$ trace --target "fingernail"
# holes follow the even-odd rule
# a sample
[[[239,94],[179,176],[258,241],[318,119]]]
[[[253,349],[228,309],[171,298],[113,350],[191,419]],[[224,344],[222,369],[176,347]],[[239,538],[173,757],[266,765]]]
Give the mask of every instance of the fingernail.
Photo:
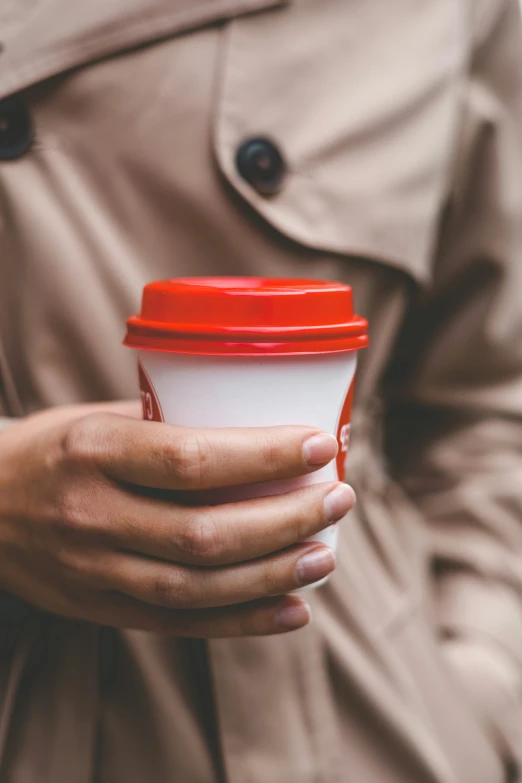
[[[327,547],[323,546],[315,549],[301,557],[297,564],[296,573],[298,580],[302,585],[311,583],[323,578],[332,572],[335,567],[335,557],[333,551]]]
[[[304,602],[295,602],[283,606],[278,609],[275,616],[275,623],[281,628],[289,630],[297,629],[306,625],[311,621],[311,611],[309,605]]]
[[[309,465],[314,466],[328,463],[335,458],[338,450],[338,444],[336,438],[332,435],[325,433],[321,433],[308,438],[303,445],[303,454],[305,462]]]
[[[329,522],[336,522],[346,515],[353,507],[355,503],[355,494],[352,488],[346,484],[339,484],[325,497],[324,502],[325,519]]]

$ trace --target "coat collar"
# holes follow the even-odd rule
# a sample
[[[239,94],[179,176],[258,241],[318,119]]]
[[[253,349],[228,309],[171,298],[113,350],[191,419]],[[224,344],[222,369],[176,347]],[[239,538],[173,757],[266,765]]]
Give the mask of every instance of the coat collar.
[[[0,99],[57,74],[115,54],[122,51],[222,20],[287,4],[289,0],[174,0],[90,0],[86,3],[79,0],[11,0],[11,5],[2,12],[6,20],[5,35],[0,61]]]

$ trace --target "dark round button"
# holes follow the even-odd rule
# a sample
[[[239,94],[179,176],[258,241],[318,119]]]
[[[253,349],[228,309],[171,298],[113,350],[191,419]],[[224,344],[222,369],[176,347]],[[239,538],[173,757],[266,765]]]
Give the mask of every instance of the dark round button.
[[[28,112],[22,100],[17,96],[12,96],[0,102],[0,160],[13,160],[22,156],[31,146],[33,139],[32,127]]]
[[[272,195],[280,191],[283,183],[286,171],[286,165],[281,153],[275,144],[269,139],[261,137],[245,140],[239,148],[236,155],[236,165],[240,174],[255,190],[264,195]]]

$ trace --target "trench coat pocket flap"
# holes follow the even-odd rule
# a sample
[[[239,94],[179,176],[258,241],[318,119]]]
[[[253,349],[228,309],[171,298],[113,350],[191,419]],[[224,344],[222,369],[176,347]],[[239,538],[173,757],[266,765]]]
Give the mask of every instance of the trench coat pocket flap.
[[[229,21],[215,128],[215,150],[222,172],[232,185],[266,221],[286,236],[313,249],[367,258],[403,270],[421,285],[429,280],[439,221],[445,204],[445,174],[450,166],[458,106],[456,74],[462,66],[456,49],[453,5],[443,0],[435,13],[423,3],[390,34],[389,15],[379,12],[372,3],[293,3],[281,13]],[[264,195],[241,176],[237,153],[247,139],[269,140],[285,161],[286,171],[275,193]]]
[[[5,0],[7,7],[0,8],[0,41],[2,48],[0,55],[0,99],[26,88],[52,76],[123,51],[233,17],[284,5],[290,0],[37,0]]]

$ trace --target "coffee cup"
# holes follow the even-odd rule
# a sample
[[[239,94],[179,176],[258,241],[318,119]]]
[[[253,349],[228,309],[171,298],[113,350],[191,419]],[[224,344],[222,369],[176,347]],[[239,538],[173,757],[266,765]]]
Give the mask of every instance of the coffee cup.
[[[196,428],[263,427],[282,425],[307,425],[334,435],[338,441],[337,459],[315,472],[292,480],[282,480],[225,489],[213,495],[212,502],[225,502],[281,493],[312,483],[344,479],[358,350],[368,345],[367,321],[354,314],[351,287],[337,282],[294,279],[225,278],[185,278],[154,282],[144,287],[140,314],[128,319],[125,344],[137,350],[139,379],[145,419]],[[338,527],[335,523],[311,538],[336,550]]]

